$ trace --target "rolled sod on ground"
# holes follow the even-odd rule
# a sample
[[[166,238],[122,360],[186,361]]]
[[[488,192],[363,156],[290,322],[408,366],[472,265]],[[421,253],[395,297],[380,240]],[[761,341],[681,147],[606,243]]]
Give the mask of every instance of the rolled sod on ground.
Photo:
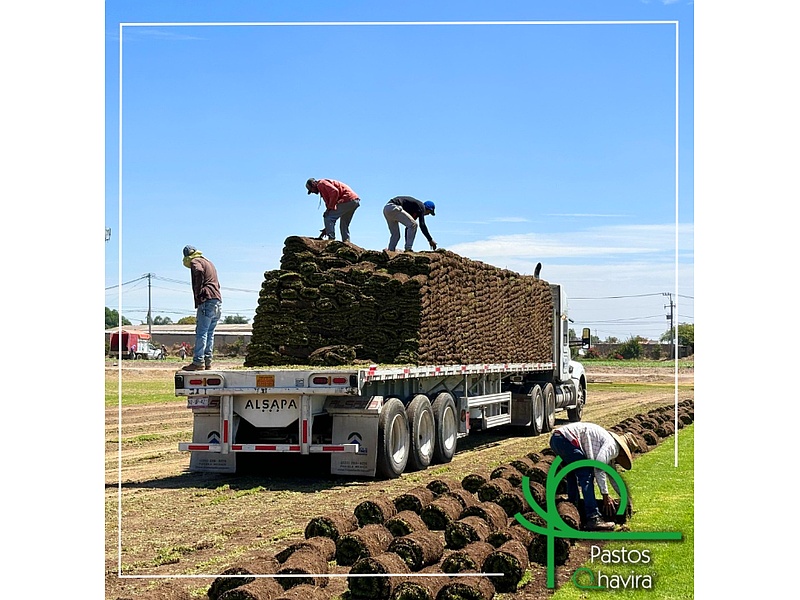
[[[437,600],[490,600],[494,597],[495,591],[495,587],[491,581],[496,578],[490,578],[477,575],[473,577],[462,577],[454,578],[442,588],[437,596]]]
[[[530,459],[534,464],[540,462],[543,458],[543,454],[539,452],[533,451],[530,452],[526,454],[526,458]]]
[[[490,479],[503,479],[507,480],[515,487],[520,487],[523,475],[516,467],[509,465],[502,465],[494,469],[490,475]]]
[[[254,577],[229,577],[233,575],[245,575],[274,574],[279,567],[279,564],[275,557],[260,555],[253,558],[238,563],[222,571],[223,577],[217,577],[211,584],[207,592],[209,600],[217,600],[224,592],[256,580]]]
[[[352,532],[343,535],[336,541],[336,562],[342,566],[351,566],[361,558],[375,556],[386,551],[394,536],[383,524],[371,524]]]
[[[394,538],[388,547],[387,551],[394,552],[403,558],[411,571],[418,571],[437,562],[443,557],[444,547],[439,535],[429,530],[422,530],[400,537]]]
[[[496,548],[500,547],[507,542],[511,540],[515,540],[520,542],[526,546],[530,543],[533,537],[533,532],[521,525],[515,518],[510,518],[507,527],[501,530],[493,532],[488,536],[486,541]],[[530,514],[525,516],[529,521],[544,525],[543,521],[537,517],[536,519],[532,518],[534,515]]]
[[[284,591],[281,596],[273,599],[274,600],[329,600],[330,594],[323,588],[306,584],[301,584]]]
[[[503,508],[508,517],[512,517],[518,513],[525,514],[532,512],[532,508],[524,497],[522,491],[518,489],[513,489],[503,494],[494,501]]]
[[[531,494],[537,504],[541,507],[546,508],[546,489],[544,485],[538,482],[529,479],[528,484]]]
[[[547,484],[547,477],[550,467],[550,461],[543,460],[533,465],[525,475],[527,475],[531,481],[534,481],[544,486]]]
[[[303,549],[312,549],[321,553],[327,562],[335,559],[336,543],[332,538],[324,536],[316,536],[305,540],[305,541],[293,544],[281,551],[276,553],[275,557],[279,563],[283,563],[293,554],[297,551]]]
[[[472,542],[485,541],[491,533],[492,529],[486,520],[478,516],[469,516],[450,523],[446,526],[444,535],[447,548],[455,550],[463,548]]]
[[[478,501],[474,494],[462,488],[458,488],[445,493],[441,497],[453,497],[461,504],[462,508],[466,508],[470,506],[475,505]]]
[[[563,521],[569,526],[579,530],[581,527],[581,516],[578,507],[568,501],[565,500],[556,502],[556,508]],[[598,506],[602,506],[602,502],[601,504]]]
[[[469,474],[462,479],[461,484],[463,488],[473,493],[477,493],[478,489],[484,484],[488,481],[488,477],[481,474],[473,473],[474,474]]]
[[[354,514],[344,511],[340,511],[330,515],[314,517],[307,524],[304,535],[308,538],[319,536],[329,537],[335,541],[342,535],[354,531],[358,528],[358,521]]]
[[[404,560],[397,554],[393,552],[387,552],[373,557],[366,557],[358,560],[350,569],[348,580],[348,588],[352,597],[361,600],[374,600],[389,599],[394,589],[404,580],[401,575],[411,572]],[[357,575],[370,575],[370,577],[361,577]],[[400,575],[399,577],[391,575]]]
[[[310,548],[305,548],[294,552],[276,572],[281,575],[297,575],[297,577],[282,577],[277,580],[283,588],[287,589],[296,585],[305,584],[320,586],[327,586],[329,578],[320,575],[328,573],[328,562],[320,551]]]
[[[495,502],[479,502],[468,507],[463,510],[459,517],[462,519],[469,516],[477,516],[485,520],[490,526],[492,530],[496,530],[504,528],[507,523],[507,516],[503,508]]]
[[[221,595],[218,600],[274,600],[284,593],[284,589],[275,578],[257,578],[250,582],[228,590]]]
[[[527,457],[523,457],[516,459],[512,460],[509,464],[513,467],[519,472],[524,475],[528,475],[529,470],[539,461],[534,461]]]
[[[434,252],[396,254],[366,250],[350,244],[294,236],[286,239],[279,269],[265,272],[244,365],[248,367],[299,364],[341,365],[364,359],[377,364],[455,364],[548,362],[552,343],[552,295],[549,282],[475,261],[441,249]]]
[[[370,524],[382,524],[389,518],[397,514],[398,511],[393,501],[386,496],[378,496],[361,502],[355,507],[354,512],[360,527]]]
[[[433,501],[421,511],[420,517],[430,530],[444,530],[448,524],[458,519],[463,509],[461,502],[457,499],[451,496],[441,496]]]
[[[432,490],[426,487],[420,486],[412,489],[405,493],[398,495],[394,500],[394,504],[398,512],[409,510],[419,514],[423,508],[431,502],[436,496]]]
[[[534,533],[530,543],[528,545],[528,555],[530,561],[542,565],[547,565],[548,556],[547,555],[547,536]],[[554,561],[556,565],[562,565],[566,563],[569,558],[571,545],[566,538],[554,537]]]
[[[435,497],[451,492],[462,489],[461,483],[455,479],[443,478],[435,479],[429,482],[426,487],[434,493]]]
[[[424,569],[419,573],[428,573],[432,575],[424,577],[418,577],[400,582],[393,591],[390,597],[391,600],[435,600],[439,592],[443,586],[450,582],[450,578],[445,575],[433,576],[434,572],[435,573],[440,573],[437,565],[433,565]]]
[[[507,479],[503,478],[494,478],[489,481],[480,487],[477,493],[477,496],[480,501],[496,501],[501,495],[514,489],[514,485]]]
[[[483,563],[483,573],[504,573],[499,577],[492,577],[491,579],[497,592],[511,592],[515,591],[529,565],[528,551],[527,547],[517,540],[510,540],[487,556]]]
[[[421,518],[418,513],[412,510],[403,510],[393,517],[387,520],[384,525],[392,534],[395,537],[400,537],[416,531],[427,530],[427,526]]]
[[[446,573],[459,573],[467,571],[471,571],[480,572],[484,561],[496,548],[487,542],[481,541],[477,541],[469,544],[459,550],[456,550],[448,554],[441,563],[441,570]]]

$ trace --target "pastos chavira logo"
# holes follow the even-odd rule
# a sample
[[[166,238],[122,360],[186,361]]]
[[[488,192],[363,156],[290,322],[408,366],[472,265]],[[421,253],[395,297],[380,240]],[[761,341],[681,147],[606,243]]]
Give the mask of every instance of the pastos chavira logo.
[[[547,537],[547,575],[546,586],[551,589],[555,587],[555,537],[575,539],[602,540],[682,540],[682,532],[584,531],[576,530],[565,523],[556,508],[556,491],[560,482],[573,471],[585,467],[604,470],[618,484],[620,492],[620,503],[616,514],[623,515],[628,502],[628,492],[620,474],[611,466],[595,460],[584,459],[573,462],[563,468],[559,468],[564,461],[560,457],[555,457],[548,472],[546,487],[546,509],[540,507],[533,497],[530,487],[530,477],[524,476],[522,482],[523,494],[530,507],[546,522],[546,527],[536,525],[527,520],[521,513],[516,513],[515,517],[520,524],[531,531]],[[577,586],[586,589],[602,589],[602,586],[578,584],[577,577],[572,577]],[[577,570],[575,574],[588,571],[583,568]]]

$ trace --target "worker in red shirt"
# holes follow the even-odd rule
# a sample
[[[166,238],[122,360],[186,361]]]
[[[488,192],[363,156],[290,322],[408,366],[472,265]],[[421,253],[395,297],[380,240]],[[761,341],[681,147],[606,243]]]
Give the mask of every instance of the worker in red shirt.
[[[326,209],[323,214],[324,228],[321,232],[319,240],[326,236],[330,240],[335,240],[335,232],[334,227],[338,219],[340,226],[340,231],[343,243],[350,241],[349,226],[355,211],[360,205],[360,200],[358,196],[347,184],[331,179],[319,179],[309,178],[306,183],[307,194],[319,194],[325,203]]]

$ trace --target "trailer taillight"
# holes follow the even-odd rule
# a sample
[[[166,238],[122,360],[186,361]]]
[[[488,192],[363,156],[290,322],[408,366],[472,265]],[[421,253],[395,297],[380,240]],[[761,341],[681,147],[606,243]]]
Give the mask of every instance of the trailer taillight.
[[[329,382],[329,377],[317,376],[312,378],[312,383],[316,385],[327,385]]]
[[[312,384],[317,385],[348,385],[349,382],[352,386],[351,378],[345,375],[340,375],[336,376],[316,376],[312,378]]]
[[[347,384],[349,378],[345,377],[333,377],[332,382],[335,384],[344,385],[342,384]]]

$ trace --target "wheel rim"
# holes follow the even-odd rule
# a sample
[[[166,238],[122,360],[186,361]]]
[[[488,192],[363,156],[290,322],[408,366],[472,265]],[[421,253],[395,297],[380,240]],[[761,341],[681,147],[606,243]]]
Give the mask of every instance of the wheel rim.
[[[424,410],[418,423],[416,432],[417,446],[420,452],[421,456],[426,457],[432,456],[435,442],[435,425],[432,412],[429,410]]]
[[[441,421],[442,435],[442,444],[448,453],[455,447],[457,436],[457,432],[455,414],[451,406],[447,406],[443,412]]]
[[[389,443],[391,460],[396,465],[402,464],[406,456],[407,448],[406,442],[408,434],[406,422],[400,414],[393,416],[390,428],[390,438]]]

